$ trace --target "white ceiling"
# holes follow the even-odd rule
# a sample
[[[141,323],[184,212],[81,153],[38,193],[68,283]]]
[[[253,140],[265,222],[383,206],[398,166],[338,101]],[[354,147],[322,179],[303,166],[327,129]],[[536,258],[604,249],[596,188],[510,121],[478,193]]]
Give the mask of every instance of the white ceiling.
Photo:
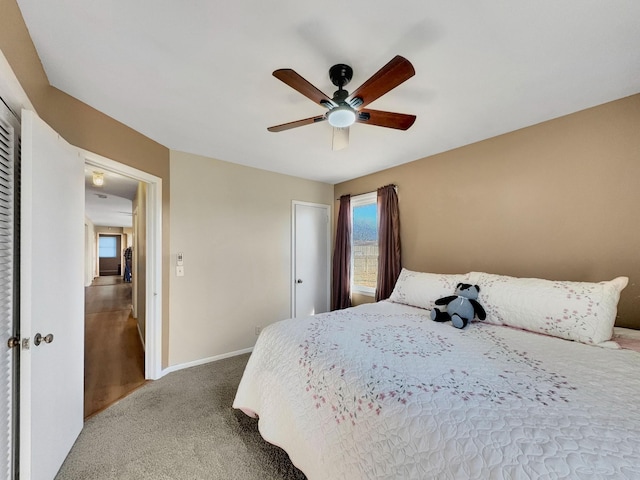
[[[640,92],[640,0],[481,0],[475,1],[427,0],[328,0],[312,3],[302,1],[138,0],[17,0],[51,84],[172,149],[330,183],[335,183],[447,150]],[[417,75],[371,104],[371,108],[418,115],[415,124],[406,132],[359,124],[351,127],[350,147],[340,151],[331,151],[331,127],[325,122],[278,133],[267,132],[267,127],[321,114],[325,110],[270,75],[277,68],[291,68],[330,97],[335,89],[326,72],[335,63],[348,63],[355,73],[346,90],[354,90],[398,53],[413,62]]]
[[[132,227],[132,201],[135,197],[138,186],[138,181],[118,174],[87,166],[85,170],[85,214],[95,226]],[[104,174],[104,185],[99,187],[93,185],[92,179],[94,171]]]

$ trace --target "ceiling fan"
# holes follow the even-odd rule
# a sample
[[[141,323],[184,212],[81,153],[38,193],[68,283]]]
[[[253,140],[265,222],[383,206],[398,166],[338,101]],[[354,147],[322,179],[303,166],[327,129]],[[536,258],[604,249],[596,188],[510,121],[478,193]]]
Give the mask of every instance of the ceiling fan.
[[[363,108],[413,76],[415,71],[411,63],[404,57],[397,55],[351,94],[343,88],[352,80],[353,71],[350,66],[343,64],[333,65],[328,72],[332,83],[339,88],[331,98],[315,87],[292,69],[279,69],[273,72],[274,76],[300,93],[328,110],[325,114],[270,127],[267,131],[278,132],[302,126],[326,121],[334,127],[333,140],[333,149],[337,150],[348,146],[349,127],[354,123],[359,123],[403,130],[410,128],[417,117],[413,115],[375,110]]]

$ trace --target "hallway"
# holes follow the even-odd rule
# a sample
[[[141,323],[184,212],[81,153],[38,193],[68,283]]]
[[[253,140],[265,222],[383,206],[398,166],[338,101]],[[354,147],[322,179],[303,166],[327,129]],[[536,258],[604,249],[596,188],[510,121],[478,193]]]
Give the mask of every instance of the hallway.
[[[119,399],[127,395],[145,383],[144,374],[144,353],[139,335],[136,321],[131,314],[132,283],[124,283],[121,276],[104,276],[95,278],[91,286],[85,288],[85,384],[84,415],[85,419],[101,411]]]

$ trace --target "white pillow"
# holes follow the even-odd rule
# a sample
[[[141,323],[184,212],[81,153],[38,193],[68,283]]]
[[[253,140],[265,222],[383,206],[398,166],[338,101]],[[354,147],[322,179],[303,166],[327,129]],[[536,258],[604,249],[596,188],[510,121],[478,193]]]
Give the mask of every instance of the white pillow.
[[[399,276],[393,291],[388,300],[396,303],[400,303],[425,309],[432,309],[435,305],[435,300],[447,296],[454,295],[457,284],[467,282],[468,274],[437,274],[411,271],[403,268]]]
[[[554,281],[532,278],[517,278],[477,272],[471,272],[468,283],[479,285],[480,291],[478,300],[487,312],[487,323],[509,326],[589,344],[597,344],[611,339],[617,312],[617,306],[621,290],[628,284],[628,277],[619,277],[613,280],[598,283],[582,282]]]

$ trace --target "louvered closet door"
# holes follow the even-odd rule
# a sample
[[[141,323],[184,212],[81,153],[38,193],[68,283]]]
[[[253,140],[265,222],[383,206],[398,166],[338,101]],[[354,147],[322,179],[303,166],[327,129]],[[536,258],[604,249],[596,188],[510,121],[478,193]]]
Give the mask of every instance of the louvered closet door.
[[[14,156],[15,148],[14,129],[10,124],[3,109],[0,113],[0,326],[2,334],[0,348],[1,363],[0,368],[0,455],[0,478],[13,478],[13,443],[14,375],[13,371],[17,349],[8,349],[7,342],[14,334],[13,316],[14,274]]]

